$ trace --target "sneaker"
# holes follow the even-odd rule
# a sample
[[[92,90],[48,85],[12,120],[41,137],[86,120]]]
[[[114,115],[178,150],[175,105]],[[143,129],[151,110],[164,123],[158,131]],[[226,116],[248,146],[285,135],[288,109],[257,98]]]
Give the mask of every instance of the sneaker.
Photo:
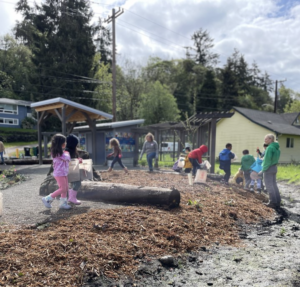
[[[51,196],[45,196],[47,197],[43,197],[42,200],[42,201],[46,208],[52,208],[51,202],[52,204],[53,201],[54,200],[49,197]]]
[[[62,209],[66,209],[67,210],[73,208],[71,206],[67,204],[67,199],[66,198],[62,198],[61,197],[60,202],[59,208]]]
[[[258,195],[259,194],[261,194],[261,189],[259,187],[257,190]]]

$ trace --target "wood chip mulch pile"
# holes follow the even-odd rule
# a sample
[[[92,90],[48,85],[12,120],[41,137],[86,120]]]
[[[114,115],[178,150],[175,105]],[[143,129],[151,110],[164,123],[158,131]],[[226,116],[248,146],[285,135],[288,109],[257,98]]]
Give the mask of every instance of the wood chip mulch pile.
[[[261,202],[267,199],[262,195],[255,195],[233,186],[224,186],[217,182],[208,181],[206,185],[199,185],[189,186],[187,177],[178,175],[163,173],[155,173],[151,174],[139,171],[131,171],[128,176],[121,172],[104,173],[103,177],[106,182],[110,182],[169,188],[177,188],[181,193],[181,204],[179,208],[169,210],[165,207],[145,206],[126,206],[116,209],[95,210],[50,224],[48,228],[41,230],[19,227],[0,226],[0,286],[80,286],[85,274],[104,275],[108,277],[117,279],[124,275],[133,277],[139,265],[140,260],[170,254],[175,256],[213,244],[217,242],[222,245],[240,245],[240,240],[238,234],[238,221],[242,221],[247,223],[259,221],[263,218],[272,218],[274,214],[272,210],[266,207]]]

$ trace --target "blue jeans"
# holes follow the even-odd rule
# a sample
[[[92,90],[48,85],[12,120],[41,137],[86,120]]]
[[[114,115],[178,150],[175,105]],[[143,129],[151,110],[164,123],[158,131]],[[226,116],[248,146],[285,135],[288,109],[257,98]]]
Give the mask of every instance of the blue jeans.
[[[81,185],[81,181],[74,181],[76,182],[72,182],[71,185],[73,190],[78,191],[80,189]]]
[[[2,163],[4,163],[3,153],[5,152],[0,152],[0,156],[1,156]]]
[[[201,169],[200,165],[197,159],[189,158],[189,160],[192,164],[193,167],[192,172],[193,176],[195,176],[197,171],[197,169]]]
[[[152,152],[148,154],[147,155],[147,160],[150,172],[151,171],[153,171],[153,159],[156,158],[156,152]]]
[[[121,157],[120,159],[118,155],[115,157],[114,158],[112,162],[111,167],[112,169],[114,165],[117,161],[121,167],[124,168],[125,168],[125,167],[122,162]]]

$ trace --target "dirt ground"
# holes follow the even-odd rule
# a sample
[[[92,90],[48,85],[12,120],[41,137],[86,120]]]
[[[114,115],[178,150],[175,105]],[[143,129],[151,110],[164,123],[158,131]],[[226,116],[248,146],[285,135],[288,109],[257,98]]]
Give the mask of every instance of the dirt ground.
[[[85,202],[69,211],[61,211],[57,208],[58,203],[50,210],[45,209],[38,194],[38,188],[50,167],[18,167],[29,179],[25,182],[2,191],[4,199],[4,213],[1,218],[0,251],[2,258],[0,262],[0,284],[10,284],[24,286],[95,286],[299,286],[300,259],[298,255],[300,250],[299,231],[300,205],[298,187],[281,184],[280,189],[285,205],[281,213],[276,215],[274,211],[261,205],[267,198],[263,195],[254,195],[232,186],[224,187],[217,182],[209,181],[207,185],[188,186],[186,176],[163,173],[150,174],[142,171],[131,171],[128,176],[120,171],[109,174],[103,173],[104,181],[110,182],[174,188],[181,192],[181,208],[171,210],[164,207],[130,206],[92,202]],[[163,264],[155,259],[168,254],[175,260],[170,264]],[[31,225],[30,229],[23,227]],[[56,222],[58,218],[64,220]]]

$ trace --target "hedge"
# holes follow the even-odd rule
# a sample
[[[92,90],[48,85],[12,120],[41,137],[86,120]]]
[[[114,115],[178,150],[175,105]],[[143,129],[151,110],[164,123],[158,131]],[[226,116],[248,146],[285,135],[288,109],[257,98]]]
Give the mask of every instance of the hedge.
[[[0,127],[0,139],[1,141],[9,143],[10,142],[26,142],[37,141],[38,139],[38,137],[37,130],[26,129],[14,128],[6,128],[2,127],[1,129]]]

